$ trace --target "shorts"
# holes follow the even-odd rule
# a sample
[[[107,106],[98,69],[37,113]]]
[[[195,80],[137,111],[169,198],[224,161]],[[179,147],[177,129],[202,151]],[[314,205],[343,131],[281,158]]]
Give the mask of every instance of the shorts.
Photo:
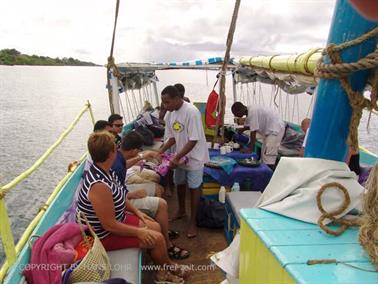
[[[175,186],[176,185],[180,185],[187,184],[190,189],[195,189],[200,187],[203,181],[203,170],[202,168],[198,170],[190,170],[179,168],[175,168],[174,171],[173,178]]]
[[[284,128],[277,134],[271,134],[264,137],[263,138],[262,148],[261,153],[261,159],[264,164],[271,165],[275,165],[278,154],[278,150],[283,137],[285,132],[285,128]]]
[[[132,248],[139,248],[140,246],[140,242],[138,238],[133,236],[124,236],[116,235],[111,233],[111,234],[102,239],[101,240],[102,243],[106,251],[119,250],[119,249]],[[127,212],[126,213],[125,217],[122,223],[132,226],[137,227],[139,227],[139,222],[140,222],[139,218],[131,213]]]
[[[147,196],[155,196],[156,194],[156,184],[154,183],[141,183],[139,184],[129,184],[127,185],[127,189],[130,193],[131,192],[142,189],[146,190]]]
[[[149,216],[153,218],[155,217],[158,210],[160,198],[158,197],[151,196],[147,196],[147,197],[135,199],[131,199],[129,200],[131,204],[132,204],[138,209],[145,213]]]

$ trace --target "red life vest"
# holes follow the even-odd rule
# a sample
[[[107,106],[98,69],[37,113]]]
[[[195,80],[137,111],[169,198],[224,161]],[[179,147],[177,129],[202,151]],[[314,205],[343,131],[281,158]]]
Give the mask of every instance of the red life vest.
[[[212,90],[208,97],[205,113],[205,122],[207,127],[213,127],[216,125],[217,121],[220,123],[221,119],[217,111],[217,109],[219,101],[219,97],[218,93],[214,90]]]

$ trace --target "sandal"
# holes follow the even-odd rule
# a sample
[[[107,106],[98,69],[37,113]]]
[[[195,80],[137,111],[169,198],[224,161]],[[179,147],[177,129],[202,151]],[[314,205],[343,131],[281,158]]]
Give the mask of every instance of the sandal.
[[[177,276],[178,276],[184,279],[188,277],[191,273],[192,272],[189,266],[185,265],[176,265],[175,267],[171,272]]]
[[[179,237],[179,233],[176,231],[172,230],[168,230],[168,232],[169,240],[173,240],[178,238]]]
[[[172,245],[168,250],[168,254],[171,259],[180,260],[188,258],[190,256],[190,252],[186,250],[175,245]]]
[[[161,270],[156,273],[155,281],[153,281],[157,284],[184,284],[185,282],[183,278],[176,275],[166,270]]]

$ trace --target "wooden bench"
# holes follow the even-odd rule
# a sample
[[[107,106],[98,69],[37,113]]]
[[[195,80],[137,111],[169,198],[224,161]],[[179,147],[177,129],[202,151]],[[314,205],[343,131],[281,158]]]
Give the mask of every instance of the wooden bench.
[[[107,253],[110,259],[111,267],[111,278],[121,278],[126,280],[131,283],[136,284],[141,284],[141,264],[142,250],[140,249],[134,248],[132,249],[125,249],[112,251],[108,251]]]

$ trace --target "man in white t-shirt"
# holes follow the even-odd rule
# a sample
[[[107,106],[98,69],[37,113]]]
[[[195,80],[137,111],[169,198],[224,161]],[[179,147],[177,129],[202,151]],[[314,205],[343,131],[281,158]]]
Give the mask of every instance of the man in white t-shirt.
[[[185,196],[186,186],[189,187],[191,194],[191,214],[187,237],[191,238],[195,237],[197,232],[196,219],[197,209],[201,193],[203,178],[203,168],[205,163],[209,161],[209,155],[200,113],[198,109],[193,105],[184,101],[177,89],[173,86],[168,86],[161,92],[161,97],[164,108],[168,111],[165,117],[166,126],[165,129],[168,140],[164,144],[160,150],[160,153],[164,153],[168,149],[175,145],[175,156],[170,163],[170,167],[174,169],[174,182],[177,188],[179,208],[175,218],[183,217],[186,213],[185,208]],[[183,157],[187,157],[188,161],[184,164],[179,162]]]
[[[246,116],[243,131],[249,129],[250,131],[250,139],[248,147],[246,151],[252,152],[254,150],[256,139],[256,133],[258,133],[262,136],[263,142],[262,140],[261,161],[266,164],[274,170],[279,147],[285,132],[285,123],[280,117],[279,113],[272,109],[260,106],[246,106],[239,102],[235,102],[231,108],[233,114],[237,117],[241,117]]]

